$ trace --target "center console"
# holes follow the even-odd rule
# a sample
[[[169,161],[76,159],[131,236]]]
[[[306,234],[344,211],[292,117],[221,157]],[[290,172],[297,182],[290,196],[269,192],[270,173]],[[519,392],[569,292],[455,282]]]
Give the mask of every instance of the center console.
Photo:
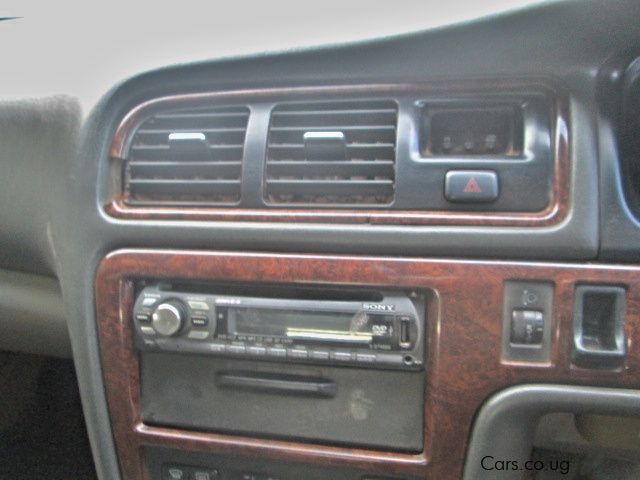
[[[460,479],[475,416],[490,395],[513,385],[525,383],[554,383],[633,388],[640,382],[639,331],[634,322],[640,307],[640,268],[632,266],[591,265],[315,255],[153,250],[120,250],[105,257],[98,271],[96,297],[101,356],[111,421],[123,478],[134,480],[167,479],[174,480],[413,479]],[[605,357],[608,363],[585,361]]]

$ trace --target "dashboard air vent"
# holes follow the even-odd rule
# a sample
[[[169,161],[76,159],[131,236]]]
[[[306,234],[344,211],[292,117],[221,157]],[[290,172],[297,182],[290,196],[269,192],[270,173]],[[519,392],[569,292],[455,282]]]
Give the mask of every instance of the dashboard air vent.
[[[140,125],[133,136],[126,165],[124,179],[125,198],[127,203],[140,204],[190,204],[235,204],[240,201],[242,160],[249,110],[245,106],[164,111],[149,118]]]
[[[305,205],[389,205],[394,197],[396,144],[397,104],[390,100],[354,100],[344,101],[281,104],[273,108],[269,129],[265,185],[267,202],[272,204]]]

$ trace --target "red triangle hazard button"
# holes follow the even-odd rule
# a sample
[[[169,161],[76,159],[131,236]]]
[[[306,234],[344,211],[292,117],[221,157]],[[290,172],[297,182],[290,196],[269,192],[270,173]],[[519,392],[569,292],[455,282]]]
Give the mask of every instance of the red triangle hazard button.
[[[447,200],[451,202],[490,202],[495,201],[498,197],[499,192],[498,183],[498,177],[496,173],[492,171],[483,170],[465,171],[460,170],[456,171],[448,171],[445,176],[444,195]]]
[[[466,184],[463,190],[464,193],[482,193],[482,190],[475,177],[471,177]]]

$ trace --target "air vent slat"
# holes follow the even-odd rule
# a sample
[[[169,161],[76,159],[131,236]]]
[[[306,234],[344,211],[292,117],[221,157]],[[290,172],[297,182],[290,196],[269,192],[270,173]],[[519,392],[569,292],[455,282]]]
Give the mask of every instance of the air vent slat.
[[[382,110],[370,109],[372,110],[329,110],[321,111],[303,110],[295,112],[273,112],[272,121],[274,126],[295,126],[302,125],[321,126],[335,124],[345,126],[351,125],[356,122],[362,125],[374,125],[394,120],[396,116],[396,112],[392,109]]]
[[[203,112],[181,113],[170,113],[158,114],[154,117],[156,120],[169,119],[179,119],[190,118],[207,119],[212,118],[216,119],[225,118],[244,118],[248,117],[248,111],[246,112]]]
[[[131,179],[129,185],[130,191],[132,195],[169,196],[177,195],[187,197],[209,196],[213,191],[217,195],[227,195],[234,194],[240,186],[240,180],[195,180],[191,179],[187,180],[175,179]]]
[[[393,180],[387,180],[285,180],[267,180],[267,186],[273,194],[288,195],[319,196],[338,196],[349,197],[354,195],[373,196],[379,195],[385,197],[393,193]]]
[[[272,127],[270,130],[270,143],[274,144],[287,143],[302,143],[303,139],[304,133],[308,132],[327,131],[341,131],[345,136],[346,141],[350,144],[361,143],[376,143],[378,142],[394,144],[396,134],[395,125],[391,126],[373,126],[369,127],[355,126],[344,126],[340,127],[332,125],[321,127]]]
[[[392,178],[394,173],[394,162],[390,160],[386,161],[369,162],[361,161],[333,161],[329,162],[309,161],[285,161],[269,162],[267,165],[267,173],[269,177],[297,177],[304,178],[325,176],[329,172],[330,177],[351,177],[358,176],[370,178],[371,177],[377,177]]]
[[[169,145],[134,145],[130,148],[133,152],[142,151],[165,151],[169,150]],[[209,145],[209,149],[213,151],[226,150],[234,150],[241,149],[245,146],[242,144],[219,144],[217,145]]]
[[[281,104],[273,108],[269,131],[265,186],[267,201],[272,204],[306,205],[388,205],[393,201],[395,186],[397,104],[390,100],[348,100],[338,101]]]
[[[161,162],[136,161],[129,164],[129,174],[131,179],[141,178],[154,179],[158,178],[163,179],[169,179],[173,178],[178,179],[208,179],[227,178],[236,179],[240,178],[242,162],[238,161],[234,161],[226,162],[222,161],[216,162],[181,162],[177,161]]]
[[[137,131],[137,135],[146,135],[150,136],[159,135],[167,135],[171,133],[184,133],[193,131],[193,129],[185,128],[148,128],[146,129],[141,129]],[[207,134],[207,137],[214,134],[231,136],[234,134],[244,134],[245,128],[203,128],[201,127],[197,129],[200,132]]]
[[[350,157],[356,159],[365,159],[376,160],[393,159],[395,155],[395,145],[387,143],[375,144],[361,144],[354,143],[346,145],[347,151]],[[272,160],[283,159],[302,159],[306,158],[306,152],[304,144],[270,144],[269,148]]]
[[[124,179],[127,202],[135,204],[173,203],[188,204],[235,204],[240,200],[243,153],[249,109],[242,107],[203,108],[187,110],[163,111],[145,120],[139,127],[132,139],[126,164]],[[187,138],[177,146],[169,141],[169,136]]]
[[[368,131],[372,130],[373,131],[379,130],[384,131],[395,132],[395,125],[370,125],[365,126],[357,125],[347,125],[339,128],[344,131],[362,131],[360,130]],[[305,131],[312,130],[323,130],[328,128],[326,126],[318,127],[303,127],[299,126],[281,127],[272,126],[270,129],[271,132],[292,131],[305,130]]]

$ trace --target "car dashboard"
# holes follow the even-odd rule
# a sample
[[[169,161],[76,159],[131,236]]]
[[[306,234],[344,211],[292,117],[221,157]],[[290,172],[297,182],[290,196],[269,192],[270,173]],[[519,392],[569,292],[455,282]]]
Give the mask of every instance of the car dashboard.
[[[17,46],[8,58],[7,88],[0,94],[0,348],[73,358],[97,474],[100,479],[155,480],[356,480],[609,478],[597,473],[579,478],[577,457],[599,454],[637,468],[640,403],[640,226],[637,131],[640,117],[640,31],[637,2],[557,1],[518,6],[475,18],[468,11],[446,25],[429,24],[450,9],[413,4],[401,16],[389,5],[357,28],[350,28],[373,6],[313,7],[305,13],[285,2],[268,9],[240,5],[197,18],[187,6],[172,19],[162,16],[144,24],[145,11],[105,11],[104,24],[74,26],[47,45],[20,44],[38,30],[54,28],[40,16],[2,20],[0,35]],[[62,57],[48,80],[54,50]]]

